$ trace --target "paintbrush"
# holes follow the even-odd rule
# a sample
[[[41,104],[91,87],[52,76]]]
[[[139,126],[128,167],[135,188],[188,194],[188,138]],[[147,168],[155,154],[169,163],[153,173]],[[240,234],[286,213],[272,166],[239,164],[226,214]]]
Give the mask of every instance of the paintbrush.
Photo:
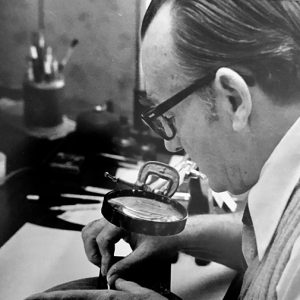
[[[79,40],[77,39],[73,39],[66,53],[66,54],[62,60],[59,65],[59,71],[62,71],[63,70],[70,59],[73,53],[76,46],[79,42]]]

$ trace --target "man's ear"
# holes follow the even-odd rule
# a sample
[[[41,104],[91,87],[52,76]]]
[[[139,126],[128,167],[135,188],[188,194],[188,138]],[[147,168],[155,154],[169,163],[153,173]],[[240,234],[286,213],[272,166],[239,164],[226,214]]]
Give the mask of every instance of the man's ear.
[[[252,110],[252,101],[250,92],[248,87],[244,79],[236,72],[230,68],[222,67],[216,72],[215,83],[215,87],[217,90],[217,94],[223,99],[228,101],[229,112],[231,115],[232,125],[233,131],[239,131],[243,129],[247,124]]]

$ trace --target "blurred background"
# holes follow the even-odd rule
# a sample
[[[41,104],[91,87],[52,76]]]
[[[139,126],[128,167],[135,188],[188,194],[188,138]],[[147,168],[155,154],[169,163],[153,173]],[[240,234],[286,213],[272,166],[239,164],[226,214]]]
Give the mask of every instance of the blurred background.
[[[100,1],[94,0],[24,0],[20,1],[16,0],[0,0],[0,24],[1,28],[0,35],[1,40],[0,47],[0,91],[10,92],[13,97],[21,96],[22,83],[26,69],[26,57],[29,53],[32,32],[43,30],[47,44],[51,46],[58,59],[62,59],[73,38],[79,39],[79,43],[66,68],[65,73],[66,84],[63,111],[74,118],[83,110],[111,99],[115,105],[115,111],[132,119],[133,109],[133,99],[136,71],[136,31],[137,15],[145,9],[146,1],[126,0],[104,0]]]
[[[146,131],[140,120],[141,107],[138,103],[138,99],[144,92],[139,57],[140,35],[140,22],[150,1],[144,0],[50,0],[14,0],[10,1],[0,0],[0,118],[0,151],[8,155],[7,164],[9,172],[32,162],[31,156],[36,157],[35,152],[42,153],[41,149],[34,144],[60,140],[72,133],[83,133],[84,138],[92,133],[93,135],[89,140],[109,143],[114,136],[134,136],[134,143],[141,140],[140,134]],[[53,84],[57,83],[57,76],[63,80],[63,87],[53,89]],[[32,145],[33,153],[24,147],[24,143]],[[32,78],[42,74],[49,77]],[[80,144],[82,135],[75,138]],[[125,135],[123,126],[127,127]],[[120,140],[113,143],[119,144]],[[148,130],[147,135],[151,135]]]

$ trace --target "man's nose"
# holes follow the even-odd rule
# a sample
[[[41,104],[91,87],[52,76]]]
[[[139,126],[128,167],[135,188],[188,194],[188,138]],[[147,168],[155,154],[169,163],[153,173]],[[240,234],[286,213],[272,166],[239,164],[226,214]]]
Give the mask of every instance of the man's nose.
[[[183,149],[179,138],[176,135],[173,139],[168,141],[169,140],[164,140],[165,148],[170,152],[177,152],[182,150]]]

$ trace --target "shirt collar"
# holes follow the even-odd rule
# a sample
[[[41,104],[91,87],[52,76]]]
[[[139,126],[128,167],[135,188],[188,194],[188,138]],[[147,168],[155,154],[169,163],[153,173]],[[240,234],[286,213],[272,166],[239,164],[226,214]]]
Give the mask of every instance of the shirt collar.
[[[249,193],[248,200],[249,209],[254,229],[256,240],[259,261],[262,259],[268,247],[291,195],[300,177],[300,117],[288,131],[274,150],[271,155],[262,168],[258,182],[252,187]]]

